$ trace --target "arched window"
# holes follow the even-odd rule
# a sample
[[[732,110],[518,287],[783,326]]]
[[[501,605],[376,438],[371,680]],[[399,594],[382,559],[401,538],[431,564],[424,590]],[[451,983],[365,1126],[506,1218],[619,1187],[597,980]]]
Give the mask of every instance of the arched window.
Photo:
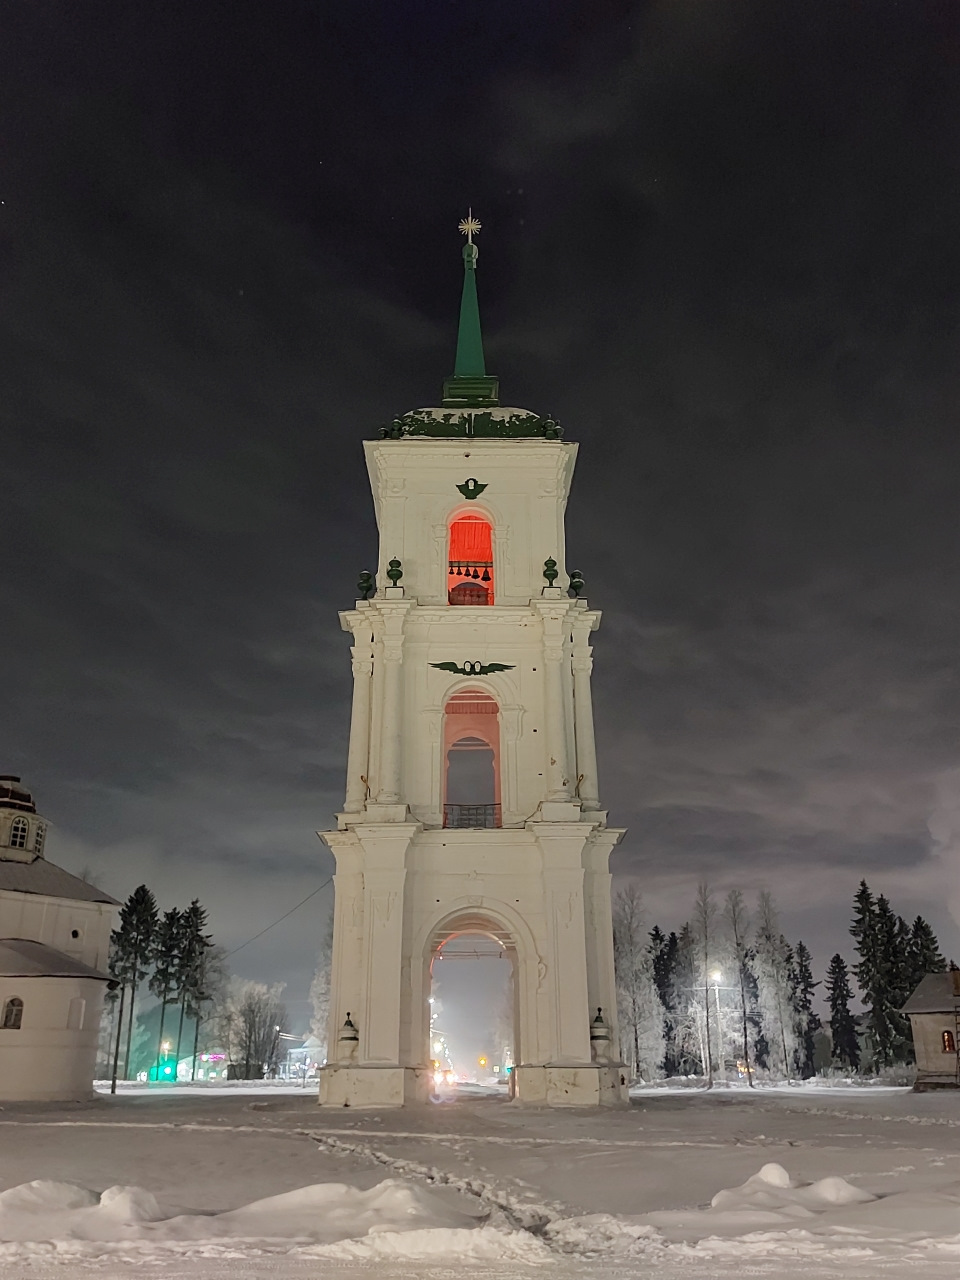
[[[444,826],[454,828],[499,827],[501,823],[500,792],[500,743],[498,703],[483,691],[465,690],[452,695],[445,708],[444,725]]]
[[[38,857],[42,855],[45,833],[45,827],[43,823],[38,823],[36,827],[34,841],[34,852]]]
[[[956,1044],[954,1034],[948,1030],[944,1030],[941,1035],[942,1045],[942,1051],[945,1053],[956,1053]]]
[[[69,1030],[79,1031],[83,1029],[85,1014],[85,1008],[86,1000],[80,997],[75,997],[70,1000],[68,1009],[67,1028]]]
[[[491,523],[479,515],[468,514],[457,517],[450,525],[448,558],[448,602],[452,605],[486,605],[494,603],[494,573]]]
[[[14,819],[11,827],[10,842],[10,847],[20,849],[26,848],[28,832],[28,824],[26,819],[22,817],[18,817]]]
[[[23,1000],[17,997],[12,997],[6,1001],[3,1011],[2,1029],[21,1029],[23,1010]]]

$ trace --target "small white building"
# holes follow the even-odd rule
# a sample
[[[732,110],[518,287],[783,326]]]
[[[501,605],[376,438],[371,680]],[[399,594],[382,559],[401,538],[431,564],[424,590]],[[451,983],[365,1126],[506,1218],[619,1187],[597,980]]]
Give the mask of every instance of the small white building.
[[[909,1016],[917,1062],[916,1091],[925,1091],[938,1088],[960,1088],[960,969],[925,975],[901,1010]]]
[[[104,892],[46,860],[43,855],[47,825],[18,777],[3,774],[0,778],[0,1101],[63,1101],[84,1099],[91,1096],[104,991],[109,980],[106,970],[111,933],[119,904]]]

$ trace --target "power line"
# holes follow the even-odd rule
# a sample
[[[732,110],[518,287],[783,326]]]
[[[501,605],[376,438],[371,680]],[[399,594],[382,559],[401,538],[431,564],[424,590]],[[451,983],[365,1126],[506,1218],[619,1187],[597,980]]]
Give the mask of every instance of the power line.
[[[330,876],[293,907],[258,933],[226,954],[225,959],[234,955],[260,938],[271,929],[286,919],[331,883],[334,877]]]

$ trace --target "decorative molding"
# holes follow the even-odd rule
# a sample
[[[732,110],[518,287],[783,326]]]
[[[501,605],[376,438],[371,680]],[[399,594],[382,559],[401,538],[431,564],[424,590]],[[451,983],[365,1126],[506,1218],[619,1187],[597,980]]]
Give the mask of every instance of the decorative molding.
[[[454,662],[430,663],[430,667],[462,675],[476,675],[481,676],[493,673],[516,669],[510,664],[493,663],[485,664],[476,660],[474,661],[467,661],[459,665]]]

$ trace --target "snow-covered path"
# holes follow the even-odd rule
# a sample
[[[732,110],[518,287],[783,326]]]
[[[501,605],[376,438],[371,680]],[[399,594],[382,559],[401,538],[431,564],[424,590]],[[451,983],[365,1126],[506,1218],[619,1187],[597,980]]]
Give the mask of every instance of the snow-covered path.
[[[638,1275],[664,1280],[761,1276],[813,1280],[911,1275],[925,1280],[958,1275],[960,1259],[960,1097],[877,1090],[683,1093],[649,1092],[624,1113],[534,1112],[482,1097],[390,1114],[321,1111],[303,1092],[266,1090],[211,1094],[191,1090],[135,1091],[69,1111],[9,1108],[0,1115],[0,1193],[38,1179],[77,1185],[98,1193],[41,1227],[37,1206],[0,1211],[0,1275],[40,1279],[86,1274],[127,1279],[145,1268],[158,1277],[341,1277],[376,1272],[379,1277],[516,1277],[528,1273],[613,1280]],[[98,1204],[99,1192],[118,1185],[143,1189],[132,1196]],[[253,1204],[289,1192],[287,1200]]]

